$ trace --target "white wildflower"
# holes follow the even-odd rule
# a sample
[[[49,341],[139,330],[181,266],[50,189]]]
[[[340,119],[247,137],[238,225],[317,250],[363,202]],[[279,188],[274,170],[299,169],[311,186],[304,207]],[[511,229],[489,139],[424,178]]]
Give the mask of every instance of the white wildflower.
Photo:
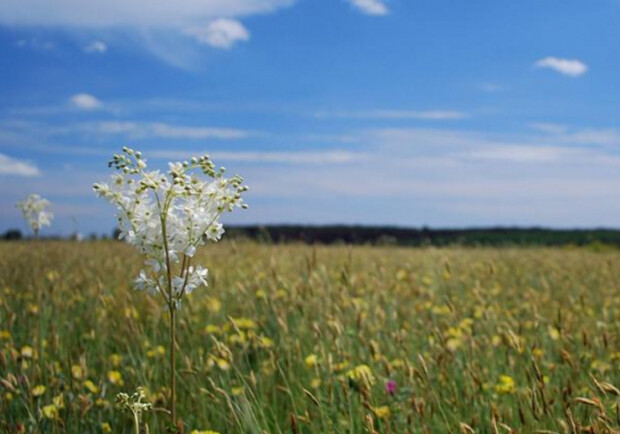
[[[155,294],[162,294],[169,309],[177,309],[184,296],[207,284],[207,268],[192,265],[197,249],[209,241],[218,241],[224,232],[223,226],[219,221],[221,214],[239,208],[247,208],[240,196],[247,190],[240,177],[234,176],[229,179],[224,177],[224,168],[217,170],[207,155],[183,162],[169,163],[169,171],[164,174],[158,171],[147,171],[147,165],[140,153],[124,147],[122,154],[115,154],[109,165],[117,170],[109,183],[98,183],[93,186],[98,196],[105,198],[118,208],[118,224],[121,232],[119,237],[135,247],[146,256],[145,267],[135,281],[136,288]]]
[[[43,226],[50,226],[53,218],[53,213],[46,209],[51,205],[49,201],[36,194],[30,194],[27,198],[17,203],[16,205],[21,211],[26,222],[31,227],[36,237]]]

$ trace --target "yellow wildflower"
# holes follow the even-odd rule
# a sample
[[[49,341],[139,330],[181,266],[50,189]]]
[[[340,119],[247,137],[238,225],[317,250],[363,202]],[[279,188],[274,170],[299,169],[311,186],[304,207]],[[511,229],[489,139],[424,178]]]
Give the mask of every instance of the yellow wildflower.
[[[222,332],[221,328],[219,326],[211,324],[210,324],[206,326],[204,330],[206,334],[221,334]]]
[[[552,340],[558,340],[560,337],[560,333],[557,328],[552,326],[548,326],[548,333]]]
[[[389,417],[391,413],[389,407],[384,405],[385,406],[375,407],[371,407],[371,409],[376,416],[377,417],[381,419],[384,419]]]
[[[459,337],[455,337],[447,340],[446,344],[446,348],[451,351],[455,351],[460,347],[461,347],[463,340]]]
[[[121,386],[124,384],[121,373],[117,371],[109,371],[107,376],[110,383]]]
[[[347,372],[346,377],[356,382],[361,383],[365,386],[368,387],[372,386],[376,381],[374,376],[370,368],[366,365],[362,364]]]
[[[105,422],[101,424],[101,430],[105,433],[113,432],[112,431],[110,424],[107,422]]]
[[[309,354],[305,359],[305,363],[308,368],[312,368],[316,366],[318,362],[318,359],[316,355],[314,354]]]
[[[512,377],[505,375],[501,375],[498,383],[495,387],[496,392],[503,394],[509,394],[514,393],[516,389],[514,380]]]
[[[34,353],[34,351],[32,347],[28,346],[24,346],[21,350],[21,356],[24,358],[32,358]]]
[[[273,340],[267,337],[263,336],[259,337],[259,343],[261,347],[265,348],[269,348],[273,346]]]
[[[36,385],[32,390],[32,396],[37,397],[41,396],[42,395],[46,392],[46,387],[43,385]]]
[[[99,392],[99,388],[90,380],[86,380],[83,385],[85,385],[83,386],[91,392],[91,393],[96,394]]]
[[[216,361],[216,363],[219,369],[226,371],[230,369],[230,365],[228,361],[222,358],[217,358]]]
[[[50,404],[42,407],[42,412],[45,417],[49,419],[57,419],[59,416],[59,409],[54,404]]]
[[[255,322],[251,319],[245,318],[232,318],[233,323],[235,324],[237,328],[242,329],[253,329],[257,328],[257,326]]]
[[[81,365],[72,365],[71,368],[71,372],[74,379],[79,380],[83,379],[85,375],[84,370]]]

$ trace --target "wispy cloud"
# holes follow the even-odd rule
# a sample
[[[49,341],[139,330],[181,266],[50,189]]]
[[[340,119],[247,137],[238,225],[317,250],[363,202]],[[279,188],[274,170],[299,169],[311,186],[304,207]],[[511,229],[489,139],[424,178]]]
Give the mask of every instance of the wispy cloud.
[[[70,97],[69,101],[73,107],[82,110],[95,110],[103,107],[103,103],[93,95],[86,93],[79,93]]]
[[[6,121],[0,122],[0,143],[31,147],[31,145],[51,140],[55,142],[69,138],[73,142],[77,140],[86,140],[90,142],[94,139],[98,143],[104,142],[108,137],[113,136],[116,140],[121,137],[133,140],[151,139],[214,140],[240,140],[252,137],[260,137],[266,133],[250,130],[209,126],[192,126],[158,122],[120,121],[103,121],[70,123],[63,125],[51,125],[46,123],[23,121]]]
[[[4,154],[0,153],[0,175],[10,175],[24,177],[35,177],[41,175],[41,173],[38,167],[28,162],[10,157]]]
[[[153,123],[108,121],[89,124],[77,125],[83,131],[101,134],[113,134],[126,135],[132,138],[154,138],[177,139],[188,139],[192,140],[207,139],[234,140],[246,138],[253,133],[245,130],[230,128],[207,127],[199,126],[188,126],[163,123]]]
[[[588,70],[588,66],[580,60],[559,58],[555,57],[546,57],[535,62],[534,67],[551,69],[566,76],[575,77],[584,75]]]
[[[84,51],[87,53],[97,53],[101,54],[105,53],[108,49],[108,47],[106,43],[102,41],[98,40],[95,40],[90,43],[84,47]]]
[[[295,0],[178,0],[174,2],[153,2],[149,0],[93,0],[86,2],[79,0],[67,0],[60,2],[32,0],[5,0],[0,11],[0,22],[9,25],[75,27],[98,29],[119,27],[156,28],[175,28],[182,29],[220,17],[235,17],[272,12],[280,8],[293,4]]]
[[[266,163],[275,163],[287,165],[323,165],[344,164],[368,160],[369,156],[359,152],[355,152],[347,150],[330,150],[325,152],[307,151],[284,152],[264,151],[238,151],[234,152],[224,151],[220,151],[210,152],[209,155],[217,162],[229,162],[259,164]],[[197,154],[195,151],[182,151],[154,151],[149,154],[152,158],[171,159],[185,159]]]
[[[24,38],[17,40],[15,45],[20,48],[26,48],[34,50],[49,51],[56,49],[56,45],[53,41],[37,39],[39,38]]]
[[[149,0],[94,0],[86,2],[78,0],[50,1],[30,0],[5,0],[0,8],[0,25],[15,27],[20,26],[30,28],[60,29],[72,33],[82,33],[113,38],[117,44],[136,45],[174,66],[191,69],[197,65],[201,52],[189,42],[189,37],[218,48],[230,48],[237,42],[249,40],[249,32],[238,20],[252,15],[270,13],[293,4],[297,0],[186,0],[153,2]],[[103,53],[108,45],[97,42],[88,46],[87,53]],[[33,45],[29,40],[23,40],[24,46]]]
[[[357,10],[367,15],[378,16],[383,16],[388,14],[389,10],[387,6],[383,0],[348,0]]]
[[[568,130],[568,126],[553,123],[543,122],[536,123],[532,123],[529,125],[531,129],[545,133],[552,134],[560,134],[565,132]]]
[[[393,119],[426,120],[436,121],[447,120],[457,120],[469,118],[471,114],[459,111],[441,110],[422,111],[404,110],[369,110],[367,111],[320,111],[313,114],[318,118],[324,118],[379,119]]]
[[[185,30],[185,33],[195,38],[198,42],[212,46],[221,49],[230,49],[235,43],[249,40],[250,36],[249,32],[239,20],[220,18],[209,23],[204,27],[193,27]]]

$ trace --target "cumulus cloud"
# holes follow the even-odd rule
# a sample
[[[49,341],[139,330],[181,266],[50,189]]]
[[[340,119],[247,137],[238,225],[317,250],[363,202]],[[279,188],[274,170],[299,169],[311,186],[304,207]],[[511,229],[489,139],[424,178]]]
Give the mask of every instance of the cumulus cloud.
[[[41,174],[39,170],[36,166],[24,161],[12,158],[4,154],[0,153],[0,175],[9,175],[25,177],[33,177],[38,176]]]
[[[389,10],[385,3],[381,0],[348,0],[356,9],[367,15],[379,16],[383,16],[389,14]]]
[[[572,59],[566,59],[554,57],[546,57],[535,62],[534,66],[537,68],[544,68],[551,69],[566,76],[577,77],[585,74],[588,70],[588,66],[580,60]]]
[[[98,40],[96,40],[91,42],[91,43],[84,47],[84,51],[88,53],[99,53],[101,54],[106,52],[108,48],[106,43],[103,43],[105,42]]]
[[[74,95],[70,99],[70,103],[76,108],[83,110],[95,110],[100,108],[103,106],[102,102],[92,95],[87,93],[79,93]]]
[[[208,23],[206,27],[199,27],[187,29],[185,33],[195,38],[198,42],[222,49],[229,49],[237,42],[248,41],[250,37],[248,30],[244,27],[242,23],[236,20],[221,18]]]

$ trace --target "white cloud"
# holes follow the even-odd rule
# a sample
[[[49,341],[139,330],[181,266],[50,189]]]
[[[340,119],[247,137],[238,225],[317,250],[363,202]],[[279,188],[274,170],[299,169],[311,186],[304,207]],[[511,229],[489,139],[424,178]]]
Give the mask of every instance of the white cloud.
[[[173,1],[127,0],[3,0],[0,6],[0,26],[53,29],[102,37],[113,42],[115,46],[123,46],[133,50],[146,51],[163,61],[175,67],[191,70],[200,69],[203,65],[201,48],[189,42],[188,34],[202,42],[211,44],[221,48],[228,48],[236,42],[247,40],[250,34],[237,20],[254,15],[271,13],[294,4],[298,0],[177,0]]]
[[[544,133],[551,134],[560,134],[565,132],[569,129],[565,125],[543,122],[539,122],[537,123],[533,123],[528,126],[533,129]]]
[[[314,114],[319,118],[348,118],[371,119],[404,119],[427,120],[455,120],[468,118],[471,116],[467,113],[458,111],[448,111],[444,110],[426,111],[394,110],[372,110],[368,111],[321,111]]]
[[[296,0],[187,0],[165,1],[139,0],[64,0],[60,1],[42,0],[4,0],[0,9],[0,23],[8,25],[51,26],[76,28],[76,27],[96,29],[126,27],[131,28],[165,28],[181,30],[223,17],[240,17],[263,13],[268,13],[293,4]]]
[[[99,53],[101,54],[106,52],[108,48],[106,43],[102,41],[98,40],[96,40],[91,42],[91,43],[84,47],[84,51],[88,53]]]
[[[610,148],[620,146],[620,132],[615,129],[572,129],[564,125],[549,123],[532,123],[529,127],[549,135],[552,140],[558,143],[566,144],[585,145],[592,145]]]
[[[37,167],[27,162],[20,160],[12,158],[4,154],[0,153],[0,175],[11,175],[25,177],[32,177],[39,176],[41,173]]]
[[[103,106],[102,102],[92,95],[87,93],[80,93],[73,95],[70,99],[71,104],[75,107],[82,110],[93,110],[101,108]]]
[[[381,16],[387,15],[389,12],[389,10],[385,3],[381,0],[349,0],[350,3],[356,8],[363,13],[368,15]]]
[[[227,140],[242,139],[252,135],[249,131],[231,128],[207,127],[186,126],[163,123],[145,123],[126,121],[110,121],[91,124],[82,124],[77,126],[77,129],[86,132],[98,134],[115,134],[126,135],[133,138],[150,138],[148,137],[171,139],[188,139],[192,140],[207,139],[214,139]],[[76,128],[69,127],[70,131]]]
[[[588,66],[579,60],[566,59],[554,57],[546,57],[535,62],[534,66],[537,68],[548,68],[567,76],[576,77],[583,75],[588,71]]]
[[[362,161],[368,159],[367,155],[357,152],[342,150],[330,150],[325,152],[307,151],[281,152],[273,151],[234,151],[234,152],[222,151],[208,152],[215,162],[216,161],[260,164],[261,163],[268,163],[313,165],[334,164],[343,164]],[[193,155],[198,154],[194,151],[156,151],[148,153],[152,158],[172,159],[185,159]]]
[[[573,159],[576,157],[591,157],[590,153],[579,148],[574,149],[558,146],[513,145],[499,146],[484,148],[461,154],[464,158],[478,160],[486,160],[507,162],[514,163],[545,163],[556,162],[563,159]]]
[[[238,42],[247,41],[251,38],[248,30],[244,27],[242,23],[233,19],[222,18],[209,22],[206,27],[198,27],[186,29],[185,33],[195,38],[198,42],[222,49],[228,49]]]

